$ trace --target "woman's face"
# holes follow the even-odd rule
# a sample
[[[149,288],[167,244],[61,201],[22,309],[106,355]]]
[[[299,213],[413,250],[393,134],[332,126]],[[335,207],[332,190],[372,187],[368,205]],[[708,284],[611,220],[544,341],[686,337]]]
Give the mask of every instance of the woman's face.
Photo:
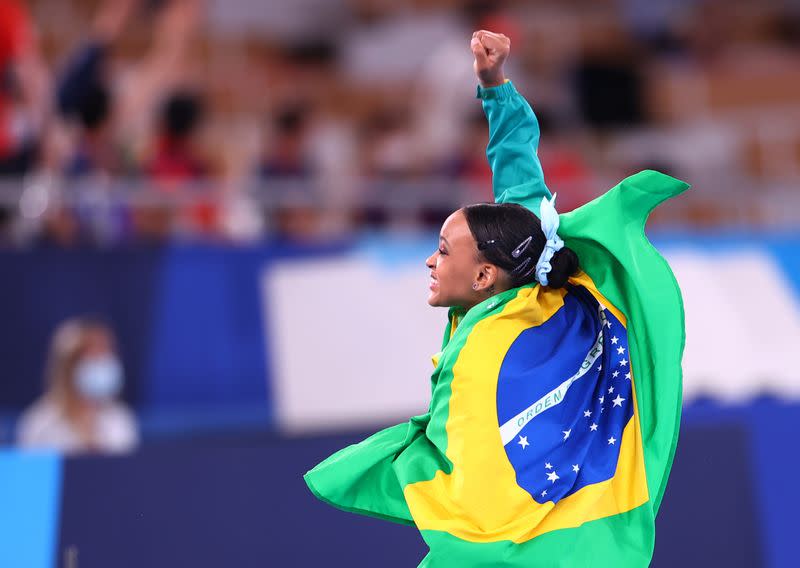
[[[94,328],[87,331],[84,337],[84,346],[73,370],[71,378],[73,392],[82,399],[98,403],[111,400],[118,395],[122,386],[123,378],[122,368],[116,356],[112,336],[103,328]]]
[[[479,261],[477,247],[462,210],[458,210],[447,218],[441,229],[438,249],[426,261],[426,265],[430,270],[430,294],[427,302],[432,306],[444,307],[459,306],[468,308],[478,303],[487,297],[486,290],[490,284],[485,283],[487,265]],[[478,291],[472,288],[476,282],[479,286]]]

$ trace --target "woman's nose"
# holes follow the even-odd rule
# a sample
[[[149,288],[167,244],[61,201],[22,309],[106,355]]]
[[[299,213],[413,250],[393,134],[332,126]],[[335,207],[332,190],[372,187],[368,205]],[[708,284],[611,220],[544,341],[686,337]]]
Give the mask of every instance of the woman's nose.
[[[433,269],[435,266],[435,259],[436,253],[434,253],[426,259],[425,263],[427,267]]]

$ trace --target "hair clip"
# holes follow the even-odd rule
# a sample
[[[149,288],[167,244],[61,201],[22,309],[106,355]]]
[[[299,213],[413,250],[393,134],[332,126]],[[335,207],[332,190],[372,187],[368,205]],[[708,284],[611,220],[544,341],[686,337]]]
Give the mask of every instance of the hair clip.
[[[487,241],[479,242],[478,245],[478,250],[483,250],[488,247],[494,245],[496,242],[495,238]]]
[[[511,252],[511,256],[516,259],[520,257],[530,244],[533,237],[529,236],[516,248]]]
[[[516,275],[524,271],[526,267],[530,265],[531,261],[531,257],[527,257],[517,266],[510,272],[515,275]]]

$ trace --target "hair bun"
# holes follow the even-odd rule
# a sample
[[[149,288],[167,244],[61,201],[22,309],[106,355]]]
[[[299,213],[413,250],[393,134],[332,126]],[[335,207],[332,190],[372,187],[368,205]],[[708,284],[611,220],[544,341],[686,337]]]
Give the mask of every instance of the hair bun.
[[[548,287],[553,288],[562,288],[566,283],[569,277],[575,274],[579,268],[579,263],[577,254],[571,249],[565,246],[554,254],[550,262],[552,268],[548,275]]]

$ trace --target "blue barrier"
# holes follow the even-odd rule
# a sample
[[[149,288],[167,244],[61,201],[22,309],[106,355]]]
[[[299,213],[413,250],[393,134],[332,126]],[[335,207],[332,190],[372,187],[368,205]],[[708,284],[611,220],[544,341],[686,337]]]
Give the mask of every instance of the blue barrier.
[[[25,454],[0,450],[0,538],[0,566],[11,568],[48,568],[55,566],[59,520],[59,508],[61,500],[61,458],[55,454],[45,453]]]

